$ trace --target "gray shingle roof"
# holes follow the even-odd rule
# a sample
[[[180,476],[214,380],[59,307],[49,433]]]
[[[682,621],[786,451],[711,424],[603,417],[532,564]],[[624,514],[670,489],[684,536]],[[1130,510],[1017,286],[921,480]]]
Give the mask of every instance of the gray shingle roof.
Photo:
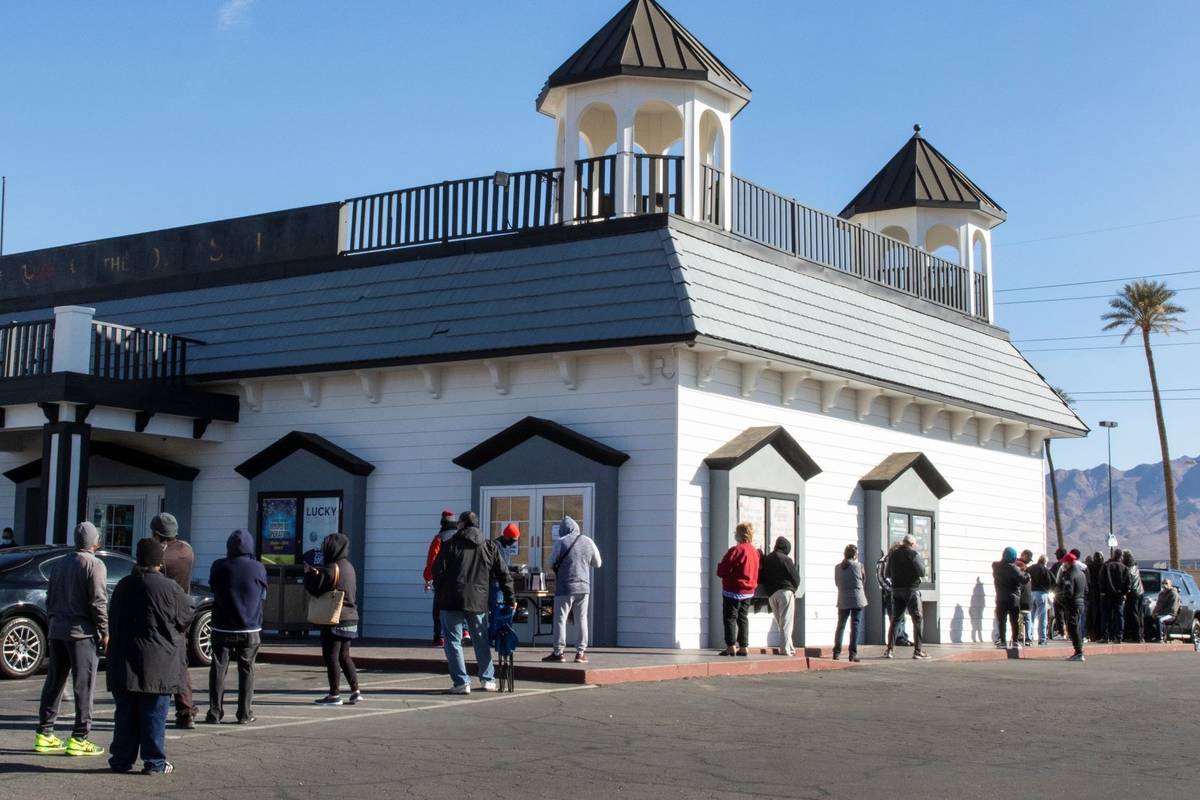
[[[924,138],[920,135],[919,126],[914,126],[914,134],[839,214],[844,218],[867,212],[919,206],[924,207],[967,208],[983,211],[1001,220],[1006,219],[1006,212],[991,198]]]

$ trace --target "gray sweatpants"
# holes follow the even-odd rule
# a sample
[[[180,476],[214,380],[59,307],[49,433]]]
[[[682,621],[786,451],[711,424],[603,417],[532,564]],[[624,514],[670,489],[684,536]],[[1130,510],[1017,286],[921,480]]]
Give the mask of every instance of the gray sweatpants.
[[[69,675],[73,680],[73,691],[75,718],[72,737],[86,739],[90,734],[95,681],[98,664],[97,642],[92,638],[80,639],[49,639],[49,666],[41,697],[38,733],[49,734],[53,732],[63,694]]]
[[[589,634],[588,616],[590,595],[585,593],[554,597],[553,635],[554,639],[553,652],[563,653],[566,642],[566,629],[568,616],[573,609],[579,632],[579,638],[576,648],[577,654],[582,654],[587,650]]]

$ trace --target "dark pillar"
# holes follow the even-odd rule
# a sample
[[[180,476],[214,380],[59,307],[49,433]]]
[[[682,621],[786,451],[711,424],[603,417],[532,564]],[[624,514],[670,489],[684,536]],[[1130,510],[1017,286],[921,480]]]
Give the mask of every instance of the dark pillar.
[[[87,472],[91,425],[84,423],[54,421],[43,426],[42,491],[40,520],[44,543],[70,544],[71,532],[78,523],[86,518],[88,476]]]

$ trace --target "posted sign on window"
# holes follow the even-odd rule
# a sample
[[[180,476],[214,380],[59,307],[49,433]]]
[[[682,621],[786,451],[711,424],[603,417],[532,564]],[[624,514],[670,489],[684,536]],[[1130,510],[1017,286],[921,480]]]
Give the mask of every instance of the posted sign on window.
[[[295,564],[297,556],[297,536],[298,526],[296,498],[264,498],[261,502],[260,557],[263,562],[274,564]]]
[[[324,538],[332,533],[341,532],[342,518],[342,498],[340,493],[326,491],[322,492],[282,492],[259,495],[259,557],[265,564],[294,565],[301,563],[301,556],[315,550],[319,555]]]
[[[323,541],[327,535],[340,532],[341,498],[337,497],[310,497],[304,499],[304,516],[303,520],[304,540],[303,550],[320,549]]]

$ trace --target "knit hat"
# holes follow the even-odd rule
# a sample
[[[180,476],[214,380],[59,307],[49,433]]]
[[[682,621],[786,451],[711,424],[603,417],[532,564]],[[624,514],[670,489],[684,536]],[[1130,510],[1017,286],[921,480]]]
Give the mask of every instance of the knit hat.
[[[502,537],[513,540],[519,539],[520,535],[520,530],[516,523],[509,523],[502,532]]]
[[[175,539],[178,535],[178,523],[175,517],[169,513],[164,512],[156,515],[150,522],[150,527],[153,532],[166,539]]]
[[[455,517],[455,513],[448,509],[444,509],[441,513],[442,519],[453,518]]]
[[[1069,552],[1063,556],[1062,561],[1066,564],[1072,564],[1076,562],[1077,558],[1074,553]]]
[[[1004,548],[1002,559],[1004,563],[1014,563],[1017,559],[1017,551],[1012,546]]]
[[[144,569],[151,569],[155,567],[160,566],[164,563],[164,550],[163,546],[152,538],[144,538],[138,542],[136,550],[136,556],[137,566]]]
[[[100,538],[98,530],[91,522],[84,521],[78,524],[74,531],[74,541],[77,549],[86,549],[99,544]]]

